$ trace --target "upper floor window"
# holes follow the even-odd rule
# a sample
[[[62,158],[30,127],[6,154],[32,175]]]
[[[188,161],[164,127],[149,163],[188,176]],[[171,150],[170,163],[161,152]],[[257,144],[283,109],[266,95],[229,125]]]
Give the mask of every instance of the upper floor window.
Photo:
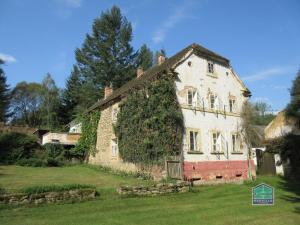
[[[208,73],[209,73],[213,74],[214,72],[214,66],[213,62],[209,61],[208,62]]]
[[[209,105],[210,109],[216,110],[218,108],[218,104],[219,100],[217,95],[213,93],[212,92],[209,96]]]
[[[229,99],[229,112],[236,112],[236,99],[232,97],[230,98]]]
[[[197,91],[193,89],[188,89],[187,94],[187,104],[190,106],[194,106],[194,107],[198,105],[199,99],[198,101],[199,96],[197,95],[199,95]]]

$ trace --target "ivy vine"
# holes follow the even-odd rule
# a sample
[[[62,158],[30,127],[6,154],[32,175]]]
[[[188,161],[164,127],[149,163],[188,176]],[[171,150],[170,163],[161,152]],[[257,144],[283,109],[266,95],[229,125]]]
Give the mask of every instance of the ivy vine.
[[[183,124],[183,116],[177,100],[174,81],[175,77],[171,74],[161,74],[159,78],[144,85],[142,89],[133,91],[120,106],[120,110],[115,127],[115,132],[118,139],[118,144],[120,156],[124,161],[139,164],[162,164],[165,157],[176,155],[180,153],[182,146]]]
[[[81,136],[78,142],[74,148],[73,149],[73,153],[79,157],[83,158],[83,159],[87,157],[90,154],[94,156],[96,152],[97,131],[98,123],[98,122],[100,118],[100,111],[96,110],[95,110],[86,115],[83,115],[79,120],[82,124],[81,132]]]

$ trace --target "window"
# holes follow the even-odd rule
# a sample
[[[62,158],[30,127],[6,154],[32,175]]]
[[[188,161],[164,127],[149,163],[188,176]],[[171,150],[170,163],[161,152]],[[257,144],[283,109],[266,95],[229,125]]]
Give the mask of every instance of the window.
[[[208,62],[208,73],[209,73],[213,74],[214,72],[214,64],[212,62]]]
[[[200,131],[197,129],[188,129],[187,132],[188,151],[193,152],[200,152],[201,148],[200,143]]]
[[[196,90],[189,89],[187,93],[187,104],[190,106],[194,106],[195,108],[198,104],[198,98],[199,98],[198,94]]]
[[[218,101],[218,96],[216,94],[212,94],[212,92],[209,96],[209,99],[210,109],[217,109],[219,100]]]
[[[239,140],[238,135],[239,134],[235,133],[230,136],[232,136],[231,140],[232,138],[232,152],[238,152],[240,151],[239,144]]]
[[[235,112],[236,110],[236,100],[234,98],[230,98],[229,101],[229,112]]]
[[[117,152],[118,144],[117,139],[112,139],[111,151],[113,151],[111,153],[112,157],[116,157],[117,156]]]
[[[222,144],[224,141],[222,140],[223,138],[221,134],[222,133],[218,131],[214,131],[213,133],[212,131],[212,152],[223,152]]]
[[[112,113],[112,121],[115,122],[117,121],[118,109],[117,108],[113,108]]]

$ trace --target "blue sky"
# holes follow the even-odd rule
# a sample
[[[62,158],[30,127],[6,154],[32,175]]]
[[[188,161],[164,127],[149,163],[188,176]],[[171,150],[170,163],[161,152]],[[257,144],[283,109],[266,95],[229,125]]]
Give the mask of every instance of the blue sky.
[[[115,1],[93,0],[1,0],[0,5],[0,57],[8,62],[4,67],[9,83],[12,87],[17,83],[24,80],[40,82],[46,73],[50,72],[59,87],[64,87],[65,79],[69,76],[72,66],[75,61],[74,50],[82,44],[86,34],[90,32],[93,20],[100,15],[101,11],[109,9],[114,4],[120,7],[123,13],[133,25],[133,45],[136,50],[145,42],[153,51],[164,48],[169,57],[188,45],[195,42],[216,52],[228,58],[236,71],[252,92],[252,101],[263,100],[270,104],[275,111],[283,109],[289,100],[289,89],[297,71],[300,67],[300,0],[254,0],[248,1],[230,0],[226,1],[218,0],[193,0],[167,1],[141,0]]]

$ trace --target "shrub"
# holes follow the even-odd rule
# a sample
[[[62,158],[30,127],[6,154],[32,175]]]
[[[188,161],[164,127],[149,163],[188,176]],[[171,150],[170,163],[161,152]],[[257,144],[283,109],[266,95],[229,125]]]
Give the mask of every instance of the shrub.
[[[13,132],[11,133],[5,133],[0,135],[0,162],[5,163],[12,163],[16,162],[21,159],[25,158],[29,158],[33,156],[35,154],[35,150],[39,148],[39,144],[37,142],[37,138],[34,136],[29,135],[21,133],[17,133]]]
[[[47,166],[52,167],[56,167],[61,166],[64,164],[62,162],[57,159],[53,158],[48,158],[47,161]]]
[[[0,195],[2,195],[6,193],[6,190],[2,187],[0,185]]]
[[[44,149],[46,150],[47,156],[47,157],[51,158],[55,158],[59,157],[64,156],[65,152],[65,149],[63,145],[57,144],[51,144],[49,143],[44,145]]]
[[[47,162],[46,164],[45,160],[37,158],[31,158],[27,159],[21,159],[17,161],[17,164],[23,166],[41,167],[43,167],[47,166]]]
[[[67,184],[65,185],[58,185],[40,186],[33,186],[25,188],[18,190],[22,193],[29,194],[35,194],[49,192],[60,192],[72,190],[77,189],[84,189],[88,188],[95,189],[95,186],[91,185],[75,184]]]

